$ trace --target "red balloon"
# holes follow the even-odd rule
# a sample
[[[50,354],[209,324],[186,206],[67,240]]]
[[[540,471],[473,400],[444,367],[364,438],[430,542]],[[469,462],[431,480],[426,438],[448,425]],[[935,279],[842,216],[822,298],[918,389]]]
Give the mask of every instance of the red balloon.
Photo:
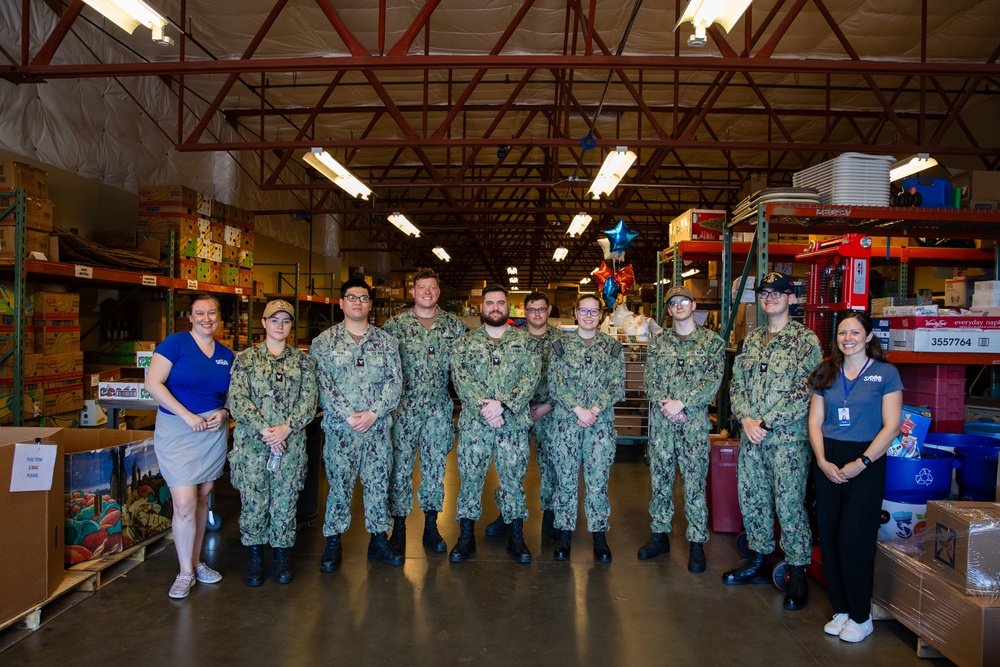
[[[619,284],[622,293],[627,293],[635,281],[633,267],[630,263],[624,267],[615,274],[615,278]]]
[[[600,267],[592,273],[598,286],[598,290],[602,289],[603,284],[606,280],[614,275],[612,270],[605,261],[602,261]]]

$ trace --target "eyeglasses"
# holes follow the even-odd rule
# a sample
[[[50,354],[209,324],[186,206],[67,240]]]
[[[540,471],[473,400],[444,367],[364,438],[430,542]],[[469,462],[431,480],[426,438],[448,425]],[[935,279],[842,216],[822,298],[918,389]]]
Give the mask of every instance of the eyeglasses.
[[[684,307],[688,306],[692,303],[691,299],[685,298],[681,298],[672,300],[667,304],[668,308]]]
[[[601,309],[597,308],[578,308],[577,311],[581,316],[596,316],[601,313]]]
[[[542,307],[538,308],[526,308],[525,311],[527,314],[536,315],[546,313],[549,309],[546,307]]]
[[[344,296],[344,297],[348,302],[355,303],[355,302],[368,303],[372,300],[368,295],[357,295],[349,294]]]
[[[758,293],[758,296],[761,301],[772,301],[776,302],[779,301],[780,297],[787,294],[787,293],[768,290],[769,291],[762,291]]]

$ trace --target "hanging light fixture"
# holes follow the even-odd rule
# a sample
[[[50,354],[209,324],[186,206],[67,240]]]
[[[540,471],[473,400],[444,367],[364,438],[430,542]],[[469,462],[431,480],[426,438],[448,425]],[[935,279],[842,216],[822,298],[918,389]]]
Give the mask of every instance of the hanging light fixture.
[[[402,213],[393,213],[387,216],[388,221],[400,230],[400,231],[409,236],[418,237],[420,236],[420,232]]]
[[[567,234],[572,237],[581,236],[592,220],[592,217],[585,213],[579,213],[574,216],[567,231]]]
[[[698,268],[693,268],[685,271],[680,275],[684,278],[693,276],[701,272]]]
[[[938,164],[937,160],[926,153],[919,153],[896,162],[890,167],[889,178],[890,182],[896,181],[934,166]]]
[[[327,178],[353,196],[367,200],[371,194],[371,190],[339,163],[322,148],[313,148],[303,156],[304,160]]]
[[[451,257],[445,250],[443,247],[438,246],[433,248],[432,251],[439,259],[446,262],[450,262]]]
[[[84,0],[84,3],[101,13],[104,17],[116,24],[127,33],[132,34],[139,25],[143,25],[151,29],[153,40],[162,43],[172,43],[172,40],[164,35],[164,29],[167,24],[167,19],[146,3],[141,0]]]
[[[607,156],[591,186],[587,193],[597,200],[601,194],[609,195],[618,184],[635,161],[637,156],[625,146],[619,146]]]
[[[591,279],[588,277],[584,277],[579,281],[581,285],[585,285],[590,283]]]
[[[508,279],[510,284],[517,284],[518,282],[518,277],[514,276],[510,276]]]
[[[683,22],[691,22],[695,29],[695,34],[688,38],[688,45],[694,47],[703,47],[707,42],[706,29],[713,23],[717,23],[728,33],[750,5],[752,0],[690,0],[686,8],[674,27],[675,32]]]
[[[518,269],[517,271],[517,267],[513,266],[508,266],[506,269],[507,274],[510,275],[517,275]]]
[[[568,249],[564,247],[557,247],[553,255],[553,260],[557,262],[564,260],[568,254]]]

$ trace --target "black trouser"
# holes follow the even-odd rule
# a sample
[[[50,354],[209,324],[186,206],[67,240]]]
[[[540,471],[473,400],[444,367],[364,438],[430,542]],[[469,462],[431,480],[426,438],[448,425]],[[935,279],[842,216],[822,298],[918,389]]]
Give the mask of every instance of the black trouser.
[[[870,618],[873,568],[886,474],[886,457],[882,456],[856,477],[843,484],[835,484],[828,479],[814,462],[817,521],[822,550],[822,565],[827,591],[835,613],[848,613],[851,619],[861,624]],[[824,447],[827,461],[841,467],[860,458],[870,443],[866,442],[849,442],[825,438]]]

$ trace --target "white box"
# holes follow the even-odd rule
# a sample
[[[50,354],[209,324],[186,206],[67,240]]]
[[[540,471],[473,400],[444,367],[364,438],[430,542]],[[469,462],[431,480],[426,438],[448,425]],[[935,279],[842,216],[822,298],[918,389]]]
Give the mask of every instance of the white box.
[[[122,400],[128,400],[130,401],[141,400],[153,401],[153,399],[145,389],[144,384],[140,382],[101,382],[98,386],[98,393],[99,399]]]
[[[107,424],[107,413],[105,409],[97,405],[97,401],[93,400],[83,400],[83,408],[80,412],[79,418],[81,426],[99,426]]]
[[[983,294],[992,294],[990,295],[1000,294],[1000,281],[981,281],[974,283],[974,295]]]
[[[148,371],[154,352],[150,351],[138,351],[136,354],[136,367]]]
[[[964,329],[916,329],[913,335],[913,351],[918,352],[977,353],[1000,353],[1000,331],[992,330],[988,331]]]
[[[882,317],[902,317],[925,316],[937,316],[939,312],[938,305],[918,305],[914,306],[884,306]]]
[[[972,299],[971,308],[991,308],[1000,307],[1000,292],[988,292],[980,293],[978,292],[973,295]]]
[[[945,290],[944,301],[946,306],[953,307],[968,308],[972,303],[972,299],[974,292],[974,284],[982,279],[971,277],[963,277],[945,280]]]

